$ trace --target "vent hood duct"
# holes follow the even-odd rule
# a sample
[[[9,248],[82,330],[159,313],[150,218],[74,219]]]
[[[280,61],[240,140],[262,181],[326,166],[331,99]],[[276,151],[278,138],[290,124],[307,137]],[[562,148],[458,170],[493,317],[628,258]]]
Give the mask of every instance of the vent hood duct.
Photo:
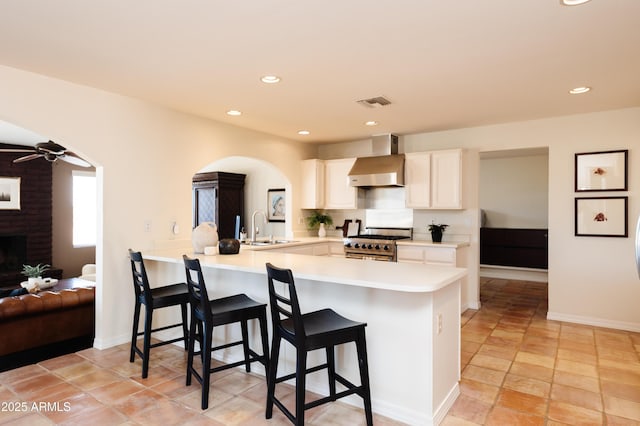
[[[404,154],[398,154],[398,136],[390,134],[372,136],[372,156],[357,158],[352,168],[349,173],[349,184],[353,187],[373,187],[396,186],[404,186]]]

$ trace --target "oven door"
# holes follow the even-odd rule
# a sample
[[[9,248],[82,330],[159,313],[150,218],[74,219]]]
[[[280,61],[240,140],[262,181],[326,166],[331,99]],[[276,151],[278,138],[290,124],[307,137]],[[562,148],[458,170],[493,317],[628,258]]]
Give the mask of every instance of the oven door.
[[[371,254],[355,253],[345,252],[345,258],[355,259],[370,260],[380,261],[395,262],[393,256],[387,255],[379,255]]]

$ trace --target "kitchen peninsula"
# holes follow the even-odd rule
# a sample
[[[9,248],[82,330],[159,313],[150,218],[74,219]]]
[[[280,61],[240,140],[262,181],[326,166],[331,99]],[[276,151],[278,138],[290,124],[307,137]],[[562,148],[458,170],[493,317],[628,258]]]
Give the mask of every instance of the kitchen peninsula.
[[[268,294],[265,263],[270,262],[278,267],[289,268],[293,271],[303,312],[329,307],[354,320],[366,322],[373,411],[409,424],[439,424],[459,393],[460,351],[460,281],[466,274],[466,268],[360,260],[286,253],[270,250],[252,250],[244,248],[236,255],[194,255],[190,250],[170,249],[144,252],[149,272],[160,281],[184,280],[183,254],[200,259],[210,297],[215,298],[242,292],[259,301],[268,302]],[[353,344],[336,348],[336,361],[339,369],[345,376],[358,382],[358,368]],[[306,389],[327,395],[326,374],[315,373],[308,376]],[[295,356],[293,348],[285,345],[281,354],[282,371],[294,372]],[[240,330],[229,328],[213,335],[229,340]],[[324,352],[309,355],[309,366],[324,362]],[[240,357],[230,350],[221,356],[222,361]],[[252,325],[252,342],[257,342],[257,325]],[[360,398],[344,400],[360,406]]]

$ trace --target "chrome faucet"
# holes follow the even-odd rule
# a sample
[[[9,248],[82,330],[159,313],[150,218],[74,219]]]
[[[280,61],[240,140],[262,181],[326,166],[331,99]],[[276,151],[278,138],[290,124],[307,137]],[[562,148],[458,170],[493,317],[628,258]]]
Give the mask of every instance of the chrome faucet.
[[[253,212],[251,220],[251,241],[254,242],[256,241],[256,237],[259,232],[259,230],[256,225],[256,217],[259,213],[263,215],[264,219],[264,222],[266,225],[267,219],[266,213],[262,210],[257,210]]]

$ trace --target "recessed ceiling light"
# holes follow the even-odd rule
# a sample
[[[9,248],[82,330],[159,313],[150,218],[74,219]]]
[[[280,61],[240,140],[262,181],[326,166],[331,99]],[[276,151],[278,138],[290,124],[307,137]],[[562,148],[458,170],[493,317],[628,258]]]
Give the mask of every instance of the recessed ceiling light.
[[[280,82],[280,77],[273,75],[266,75],[262,77],[261,76],[261,81],[268,84],[271,84]]]
[[[574,6],[579,5],[586,3],[591,0],[562,0],[560,1],[562,5],[570,6]]]
[[[365,124],[367,126],[375,126],[379,124],[377,121],[366,121]]]
[[[230,110],[226,112],[227,115],[234,116],[238,116],[242,115],[242,112],[237,110]]]
[[[581,86],[583,87],[577,87],[570,90],[569,91],[570,94],[581,94],[589,92],[591,89],[592,88],[585,86]]]
[[[310,133],[310,131],[306,130],[302,130],[298,131],[298,134],[301,135],[309,135]]]

